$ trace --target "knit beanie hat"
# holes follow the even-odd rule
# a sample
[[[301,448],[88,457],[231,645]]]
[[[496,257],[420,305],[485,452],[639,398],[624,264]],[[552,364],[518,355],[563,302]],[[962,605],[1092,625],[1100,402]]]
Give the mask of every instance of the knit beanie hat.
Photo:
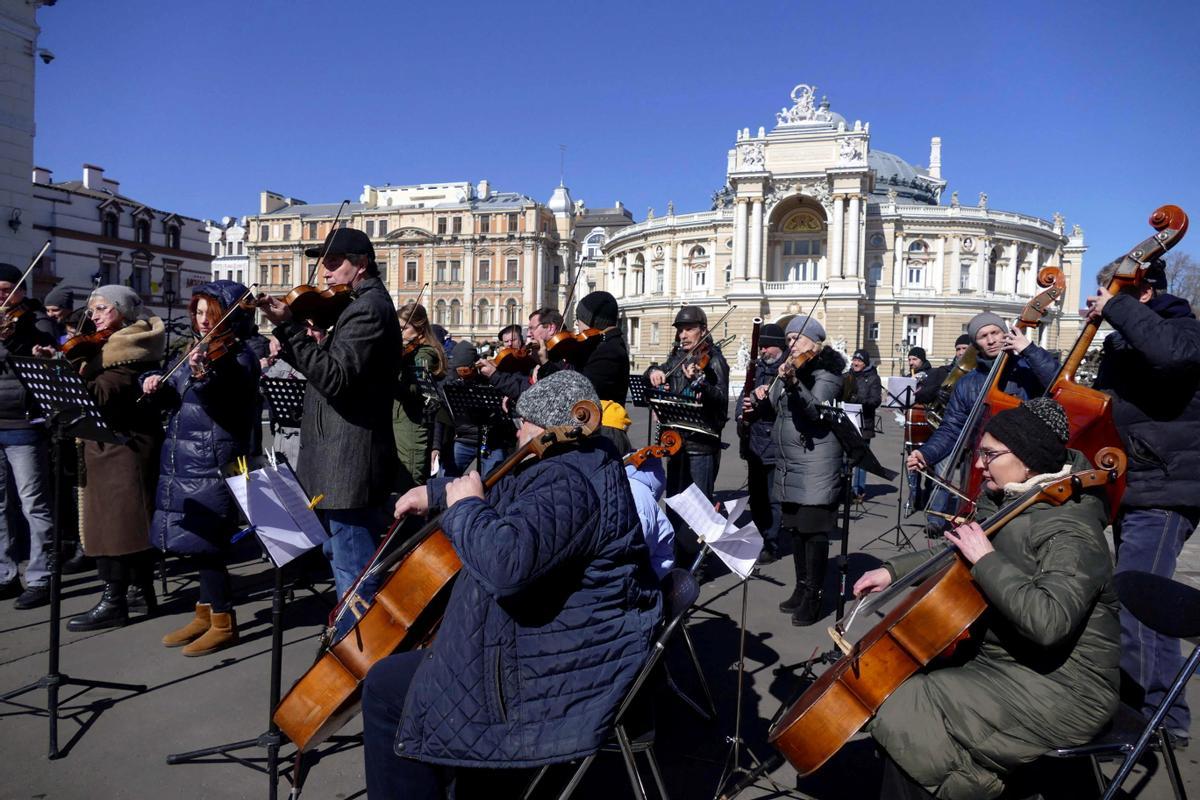
[[[16,284],[21,278],[23,273],[19,268],[11,264],[0,262],[0,281]]]
[[[927,361],[927,354],[925,348],[918,346],[913,346],[908,352],[908,356],[912,357],[916,357],[923,361]]]
[[[786,348],[787,345],[784,331],[782,327],[773,323],[768,323],[761,326],[759,337],[759,347],[773,347]]]
[[[48,292],[42,304],[48,307],[57,307],[66,310],[74,310],[74,293],[70,288],[63,286],[58,286]]]
[[[786,329],[788,335],[795,333],[801,333],[808,338],[819,344],[823,344],[826,339],[826,332],[822,325],[814,318],[803,315],[796,315],[789,323]]]
[[[869,353],[864,349],[859,349],[853,352],[852,358],[862,361],[865,365],[869,366],[871,362]]]
[[[972,339],[969,334],[964,333],[957,338],[955,342],[955,347],[963,345],[970,345],[973,343]]]
[[[580,300],[576,308],[576,316],[583,324],[602,330],[616,325],[619,317],[619,306],[614,296],[606,291],[594,291]]]
[[[455,346],[449,358],[449,367],[452,368],[473,366],[478,359],[477,349],[471,342],[465,341],[460,341]]]
[[[126,320],[131,321],[139,318],[143,310],[143,302],[141,296],[131,288],[116,284],[111,284],[97,287],[88,298],[89,306],[93,299],[102,298],[117,309]]]
[[[1005,322],[1000,316],[992,312],[982,312],[971,319],[968,324],[968,333],[971,343],[974,343],[980,330],[985,327],[992,325],[999,327],[1002,331],[1007,330]]]
[[[516,407],[516,414],[526,420],[543,428],[573,424],[576,420],[571,413],[572,407],[581,400],[589,400],[599,407],[601,402],[591,382],[579,372],[572,370],[560,370],[538,381],[520,395]]]
[[[1069,435],[1069,427],[1066,414],[1061,405],[1053,399],[1041,397],[1023,402],[1015,408],[1001,411],[989,420],[984,430],[1006,446],[1030,469],[1037,474],[1053,473],[1059,471],[1068,460],[1066,445]]]

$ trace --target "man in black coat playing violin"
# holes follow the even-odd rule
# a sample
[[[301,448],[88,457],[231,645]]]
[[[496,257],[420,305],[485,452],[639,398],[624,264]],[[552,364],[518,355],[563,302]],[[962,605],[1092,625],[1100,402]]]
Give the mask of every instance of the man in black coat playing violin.
[[[1200,521],[1200,463],[1195,445],[1200,436],[1200,324],[1186,300],[1167,293],[1167,280],[1163,262],[1157,259],[1136,283],[1113,294],[1103,287],[1089,302],[1089,316],[1109,322],[1115,331],[1105,339],[1095,387],[1113,396],[1113,418],[1129,459],[1126,488],[1114,527],[1117,552],[1116,571],[1141,570],[1170,578],[1174,574],[1178,555]],[[1154,633],[1125,610],[1121,611],[1122,645],[1121,668],[1134,685],[1132,695],[1144,694],[1139,705],[1148,712],[1161,701],[1183,663],[1179,640]],[[1164,724],[1176,744],[1188,742],[1191,715],[1183,694],[1169,711]],[[1121,261],[1103,268],[1096,278],[1106,288]]]
[[[308,257],[323,257],[321,266],[328,286],[350,286],[352,299],[322,342],[310,338],[305,321],[294,318],[290,307],[276,297],[261,300],[265,315],[278,325],[273,331],[280,344],[280,358],[303,373],[307,380],[303,411],[297,477],[308,493],[324,495],[317,507],[331,533],[326,552],[331,558],[339,598],[345,594],[373,554],[385,519],[381,509],[392,487],[398,464],[392,421],[393,393],[380,388],[392,386],[401,366],[401,331],[394,304],[380,277],[372,244],[363,232],[349,228],[336,228],[329,234],[323,247],[306,250]],[[375,581],[369,581],[360,593],[366,601],[373,594]]]
[[[653,388],[678,397],[699,400],[702,404],[701,412],[708,432],[681,430],[684,440],[683,450],[668,460],[666,495],[670,496],[678,493],[694,482],[711,500],[720,463],[722,431],[728,419],[729,365],[709,334],[707,316],[699,306],[682,306],[673,321],[677,332],[675,344],[664,365],[652,365],[646,372],[646,377]],[[693,562],[700,548],[696,535],[673,511],[667,510],[676,531],[676,562],[681,566],[688,566]]]

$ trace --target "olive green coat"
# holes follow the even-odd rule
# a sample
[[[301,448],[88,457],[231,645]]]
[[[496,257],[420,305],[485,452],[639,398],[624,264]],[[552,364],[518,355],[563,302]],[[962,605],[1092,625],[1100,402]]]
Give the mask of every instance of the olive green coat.
[[[952,666],[931,669],[908,680],[885,702],[870,728],[872,735],[909,775],[940,799],[994,798],[1004,790],[1004,776],[1018,765],[1034,760],[1053,747],[1085,744],[1100,730],[1116,709],[1120,634],[1109,550],[1103,533],[1106,523],[1105,503],[1100,495],[1091,492],[1060,506],[1038,502],[993,536],[995,551],[980,558],[971,574],[989,602],[989,609],[971,630],[974,646]],[[898,576],[916,567],[928,554],[902,554],[886,566]],[[1091,467],[1081,454],[1072,451],[1072,472]],[[997,508],[991,500],[980,501],[980,519],[985,519]]]
[[[410,357],[404,359],[397,382],[393,412],[392,425],[400,467],[397,480],[396,490],[402,492],[426,482],[429,476],[429,440],[432,416],[426,410],[432,391],[431,375],[437,364],[436,352],[429,345],[423,345]]]

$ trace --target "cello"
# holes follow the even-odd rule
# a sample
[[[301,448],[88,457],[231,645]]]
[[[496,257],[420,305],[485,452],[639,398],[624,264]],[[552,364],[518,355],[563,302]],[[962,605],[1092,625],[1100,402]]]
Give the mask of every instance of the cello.
[[[768,740],[803,777],[817,770],[872,718],[891,694],[910,677],[957,643],[987,608],[987,600],[972,579],[969,566],[953,547],[948,545],[919,568],[873,597],[872,606],[878,606],[920,580],[919,584],[853,645],[846,644],[841,623],[829,630],[844,655],[783,712],[768,732]],[[1044,502],[1060,506],[1082,491],[1111,485],[1123,475],[1127,461],[1121,449],[1107,448],[1097,453],[1096,469],[1080,471],[1034,487],[1006,503],[981,525],[990,537],[1032,505]]]
[[[332,623],[324,634],[317,660],[298,680],[274,709],[273,720],[301,752],[322,742],[358,713],[361,702],[361,684],[372,665],[395,652],[423,647],[433,641],[462,563],[442,528],[439,514],[396,550],[381,558],[379,553],[331,614]],[[530,456],[541,457],[549,447],[561,443],[573,443],[593,434],[600,427],[600,408],[586,399],[572,407],[573,424],[550,429],[528,442],[485,478],[486,491]],[[369,605],[357,593],[367,578],[389,572]],[[330,642],[336,623],[348,612],[357,618],[352,630],[335,642]],[[381,552],[404,521],[398,519],[386,533]]]
[[[1113,420],[1111,396],[1103,392],[1077,383],[1076,374],[1102,321],[1095,317],[1086,322],[1069,354],[1046,393],[1061,404],[1067,413],[1070,431],[1068,446],[1083,452],[1090,460],[1102,447],[1123,446]],[[1140,283],[1149,264],[1175,246],[1187,232],[1188,216],[1180,207],[1164,204],[1149,217],[1149,223],[1157,232],[1130,250],[1122,259],[1106,289],[1113,294]],[[1110,510],[1114,519],[1124,488],[1123,479],[1109,488]]]

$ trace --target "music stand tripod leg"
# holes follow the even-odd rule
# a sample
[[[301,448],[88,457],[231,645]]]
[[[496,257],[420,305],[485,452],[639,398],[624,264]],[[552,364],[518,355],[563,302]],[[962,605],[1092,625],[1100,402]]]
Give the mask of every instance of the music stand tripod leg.
[[[48,420],[51,429],[50,454],[50,466],[54,475],[51,503],[51,537],[49,558],[51,566],[50,575],[50,608],[48,662],[47,673],[36,681],[1,695],[0,702],[21,706],[35,714],[42,709],[15,702],[14,698],[41,689],[47,690],[46,714],[48,718],[48,759],[56,759],[64,755],[59,749],[58,726],[60,715],[60,688],[67,686],[76,686],[88,689],[95,688],[142,693],[148,689],[145,684],[133,684],[72,677],[60,672],[62,563],[60,555],[62,538],[58,501],[62,491],[62,469],[58,461],[64,434],[64,425],[61,412],[51,414]]]
[[[917,526],[903,524],[902,519],[905,491],[908,486],[906,463],[906,446],[905,437],[902,432],[900,439],[900,474],[898,478],[898,485],[896,515],[895,524],[863,545],[863,549],[878,541],[891,545],[899,549],[907,548],[917,550],[905,528]],[[916,404],[910,389],[906,389],[899,397],[888,392],[896,404],[896,409],[904,413],[909,412]],[[892,541],[887,538],[893,536]]]

